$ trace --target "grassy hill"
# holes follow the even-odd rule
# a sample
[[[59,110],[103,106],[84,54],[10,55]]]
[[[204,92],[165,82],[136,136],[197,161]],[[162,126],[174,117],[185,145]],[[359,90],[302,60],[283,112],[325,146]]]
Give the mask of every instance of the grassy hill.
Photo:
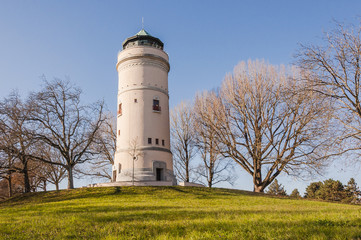
[[[40,193],[32,193],[0,203],[0,239],[361,239],[361,206],[273,197],[265,195],[235,190],[186,187],[110,187],[108,188],[88,188]]]

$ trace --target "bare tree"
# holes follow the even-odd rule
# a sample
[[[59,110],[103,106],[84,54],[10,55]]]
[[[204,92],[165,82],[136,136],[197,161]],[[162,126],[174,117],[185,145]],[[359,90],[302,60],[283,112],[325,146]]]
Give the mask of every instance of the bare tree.
[[[38,161],[39,167],[41,167],[42,171],[42,177],[48,182],[54,185],[57,191],[58,189],[59,191],[59,185],[62,180],[65,179],[67,171],[66,170],[62,165],[58,164],[52,164],[42,161]],[[44,153],[41,157],[47,159],[47,161],[51,162],[55,162],[62,163],[65,161],[61,158],[63,158],[59,151],[48,146],[46,146],[41,149],[42,151],[43,149]]]
[[[0,149],[7,157],[11,162],[8,166],[8,171],[13,172],[18,172],[23,175],[24,187],[24,192],[30,192],[31,188],[29,180],[29,171],[28,166],[31,159],[30,155],[34,152],[34,138],[29,133],[29,124],[24,116],[31,115],[31,109],[24,104],[17,92],[12,92],[9,97],[4,99],[0,104]]]
[[[0,151],[0,177],[7,181],[8,193],[8,197],[10,197],[14,194],[13,187],[14,183],[13,181],[14,177],[17,178],[17,182],[18,186],[21,186],[22,191],[25,192],[27,188],[26,184],[29,184],[29,191],[35,192],[37,189],[41,188],[46,192],[46,186],[47,180],[44,174],[45,172],[44,163],[35,161],[27,158],[26,166],[26,170],[27,174],[25,175],[23,174],[24,168],[24,164],[20,159],[16,157],[19,154],[13,154],[13,149],[7,152],[3,151]],[[20,174],[24,177],[20,180],[15,176]],[[24,176],[28,176],[25,180]]]
[[[13,196],[24,193],[23,175],[17,172],[13,172],[11,176],[11,196]],[[0,200],[3,199],[5,199],[9,197],[9,183],[6,179],[1,176],[0,177]]]
[[[143,154],[139,149],[139,143],[138,136],[131,141],[129,146],[130,146],[129,152],[128,152],[129,154],[132,158],[133,163],[132,166],[132,184],[134,187],[135,167],[135,161],[137,161],[140,156],[143,156]]]
[[[66,169],[60,165],[50,164],[48,164],[47,167],[45,174],[47,181],[55,185],[57,192],[59,189],[59,185],[62,180],[66,177]]]
[[[34,110],[33,114],[28,118],[36,125],[33,135],[37,140],[57,151],[62,155],[61,162],[57,160],[50,160],[45,156],[32,156],[36,159],[52,164],[61,166],[65,168],[67,172],[68,182],[68,189],[74,188],[73,175],[73,171],[75,166],[86,162],[92,159],[96,153],[91,149],[95,141],[95,137],[101,126],[104,121],[103,107],[103,103],[98,103],[90,106],[82,105],[80,101],[81,90],[71,85],[69,81],[64,81],[56,78],[53,82],[44,81],[45,85],[43,89],[39,92],[31,94],[29,104]]]
[[[14,174],[17,170],[17,169],[15,165],[16,163],[16,158],[13,157],[13,155],[8,153],[4,151],[0,151],[0,178],[4,179],[7,181],[8,191],[8,197],[12,197],[13,190],[12,189],[12,182],[13,172]]]
[[[248,61],[248,63],[242,62],[235,68],[233,75],[227,75],[218,93],[210,93],[205,100],[209,102],[210,106],[206,111],[202,111],[200,116],[204,124],[216,131],[219,148],[224,157],[231,158],[253,177],[254,191],[261,192],[282,172],[296,174],[304,168],[317,169],[321,167],[327,155],[328,147],[333,144],[328,135],[328,125],[330,117],[330,106],[320,95],[309,92],[300,92],[304,87],[300,81],[299,72],[295,69],[278,68],[260,61]]]
[[[114,163],[114,157],[116,149],[116,118],[109,112],[106,117],[104,122],[98,132],[95,138],[95,143],[93,146],[93,151],[97,153],[96,158],[89,162],[89,168],[80,172],[86,175],[112,180],[111,167]]]
[[[172,151],[174,155],[174,163],[175,173],[177,177],[181,180],[185,182],[190,182],[191,162],[195,155],[196,149],[195,147],[193,126],[194,122],[194,118],[191,105],[182,102],[172,110],[170,115],[171,121],[171,141]]]
[[[47,181],[48,183],[46,176],[46,163],[39,161],[29,161],[28,167],[29,169],[29,180],[31,188],[31,191],[34,192],[38,191],[39,189],[43,191],[47,191]]]
[[[196,168],[196,173],[206,180],[208,187],[211,187],[218,183],[223,182],[227,182],[233,184],[235,177],[233,173],[233,163],[231,159],[225,159],[221,153],[221,151],[219,148],[216,130],[219,126],[216,121],[216,119],[212,119],[214,120],[215,128],[211,127],[206,123],[202,122],[202,113],[210,111],[212,106],[207,100],[207,93],[205,94],[198,94],[196,97],[196,102],[194,108],[194,135],[196,146],[203,162]]]
[[[307,74],[305,79],[312,88],[311,90],[319,93],[329,98],[328,101],[336,102],[337,112],[334,117],[346,128],[340,139],[348,142],[348,150],[360,149],[359,145],[361,138],[361,105],[360,100],[361,81],[360,83],[361,71],[360,63],[361,55],[361,23],[357,26],[351,25],[347,27],[340,23],[336,23],[336,29],[325,34],[324,39],[325,43],[323,46],[311,45],[302,45],[297,55],[298,64]]]

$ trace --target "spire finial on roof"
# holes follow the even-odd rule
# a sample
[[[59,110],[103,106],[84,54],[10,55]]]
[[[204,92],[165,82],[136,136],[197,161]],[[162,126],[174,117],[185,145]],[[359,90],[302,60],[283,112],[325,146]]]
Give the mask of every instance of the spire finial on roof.
[[[142,17],[142,30],[144,30],[144,17]]]

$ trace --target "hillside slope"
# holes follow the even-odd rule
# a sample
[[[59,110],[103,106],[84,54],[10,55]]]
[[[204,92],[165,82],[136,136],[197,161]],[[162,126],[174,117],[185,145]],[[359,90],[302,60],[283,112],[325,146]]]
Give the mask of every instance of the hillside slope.
[[[88,188],[29,194],[0,203],[0,239],[361,239],[361,207],[343,204],[270,197],[266,195],[234,190],[185,187],[110,187],[106,188]]]

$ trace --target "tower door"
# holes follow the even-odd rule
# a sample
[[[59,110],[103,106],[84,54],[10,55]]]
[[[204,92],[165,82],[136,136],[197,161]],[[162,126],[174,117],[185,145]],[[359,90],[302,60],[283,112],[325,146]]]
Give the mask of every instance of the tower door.
[[[163,179],[163,168],[156,168],[156,181],[162,181]]]
[[[156,181],[163,181],[167,180],[167,177],[165,176],[166,172],[166,163],[161,161],[154,161],[153,164],[153,173]]]

